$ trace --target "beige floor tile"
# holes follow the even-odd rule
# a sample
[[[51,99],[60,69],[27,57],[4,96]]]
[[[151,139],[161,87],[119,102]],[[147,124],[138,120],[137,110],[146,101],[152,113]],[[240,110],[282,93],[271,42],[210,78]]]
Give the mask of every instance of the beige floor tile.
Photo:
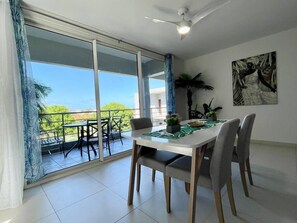
[[[5,211],[0,211],[0,222],[11,223],[32,223],[50,215],[54,213],[54,210],[51,205],[45,194],[40,187],[36,187],[23,192],[25,193],[24,194],[23,205],[17,208],[4,210]]]
[[[171,206],[171,213],[166,213],[166,207],[165,196],[164,192],[160,192],[152,197],[152,198],[141,205],[137,208],[158,222],[167,223],[182,223],[187,222],[188,216],[188,195],[185,191],[178,187],[172,187]],[[204,196],[200,196],[201,192],[198,191],[197,201],[196,206],[196,222],[203,222],[208,216],[211,212],[214,207],[214,201]]]
[[[104,189],[105,187],[94,179],[83,172],[55,181],[42,185],[48,198],[56,211],[66,207],[99,191]]]
[[[297,222],[297,214],[296,210],[297,204],[297,196],[294,196],[274,191],[269,190],[269,189],[256,186],[250,186],[249,188],[250,198],[245,198],[240,180],[233,182],[233,187],[236,206],[239,213],[244,213],[244,215],[251,216],[259,220],[266,222],[274,222],[276,223],[281,222],[285,222],[290,223]],[[229,201],[226,194],[223,197],[223,204],[229,207]]]
[[[130,175],[130,168],[124,165],[118,163],[112,162],[114,163],[108,163],[85,171],[87,174],[95,179],[99,182],[106,186],[111,186],[116,185],[121,182],[128,179]]]
[[[153,182],[151,181],[151,177],[144,175],[141,176],[141,181],[140,192],[136,192],[136,181],[135,184],[135,188],[133,202],[133,207],[136,207],[143,203],[149,199],[157,193],[161,191],[164,191],[164,186],[163,181],[161,181],[157,179]],[[128,193],[129,179],[126,180],[116,185],[109,187],[109,189],[120,196],[124,199],[127,200],[128,196]]]
[[[35,223],[61,223],[61,222],[56,214],[52,214],[52,215],[46,217],[41,219],[42,220],[40,220]]]
[[[151,223],[157,223],[156,221],[151,218],[141,211],[137,209],[135,209],[127,215],[118,221],[116,222],[119,223]]]
[[[82,222],[91,223],[96,223],[100,222],[109,223],[113,223],[127,215],[133,209],[130,207],[128,207],[126,201],[108,189],[105,189],[85,199],[57,212],[58,215],[62,223],[84,223]]]

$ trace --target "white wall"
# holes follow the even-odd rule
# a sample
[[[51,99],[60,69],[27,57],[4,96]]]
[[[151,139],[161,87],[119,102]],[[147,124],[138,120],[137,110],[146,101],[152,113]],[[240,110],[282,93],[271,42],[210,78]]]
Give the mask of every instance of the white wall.
[[[219,113],[219,117],[224,118],[232,118],[237,117],[242,118],[247,114],[253,112],[257,114],[252,136],[252,139],[276,142],[291,143],[297,144],[297,28],[286,31],[282,32],[222,50],[206,55],[185,61],[185,71],[193,75],[202,71],[203,77],[206,83],[211,85],[216,89],[213,91],[198,91],[193,101],[193,104],[197,103],[201,106],[204,102],[209,102],[212,97],[214,97],[213,106],[221,106],[224,108]],[[232,73],[231,62],[236,60],[269,52],[276,51],[277,55],[277,72],[278,104],[274,105],[240,106],[233,106],[232,85]],[[184,104],[184,101],[177,101],[177,104]]]

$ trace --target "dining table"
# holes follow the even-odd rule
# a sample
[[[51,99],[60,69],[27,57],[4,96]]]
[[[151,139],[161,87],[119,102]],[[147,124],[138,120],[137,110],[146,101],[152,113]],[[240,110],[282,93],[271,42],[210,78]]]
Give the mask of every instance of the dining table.
[[[134,130],[123,133],[123,137],[128,138],[133,140],[133,144],[131,161],[130,174],[128,193],[128,205],[133,205],[133,201],[135,178],[136,165],[139,151],[140,151],[141,147],[148,147],[172,152],[192,157],[190,188],[188,210],[188,223],[195,223],[196,202],[197,186],[200,168],[206,150],[211,143],[213,145],[219,132],[221,124],[227,120],[220,120],[212,122],[205,120],[187,120],[181,122],[182,127],[187,125],[191,122],[203,122],[205,123],[204,127],[198,128],[195,130],[188,133],[187,132],[180,137],[175,137],[171,134],[165,133],[166,125],[156,126],[138,130]]]

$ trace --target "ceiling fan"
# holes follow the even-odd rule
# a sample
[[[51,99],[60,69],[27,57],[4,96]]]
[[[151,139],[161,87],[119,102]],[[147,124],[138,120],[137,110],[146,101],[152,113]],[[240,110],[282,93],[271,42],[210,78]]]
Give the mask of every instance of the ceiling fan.
[[[191,19],[187,19],[188,8],[180,8],[178,11],[178,15],[182,17],[182,20],[177,22],[172,21],[168,21],[154,18],[151,18],[146,16],[145,18],[150,20],[156,23],[167,23],[175,25],[177,28],[177,30],[181,37],[181,39],[185,38],[186,36],[194,25],[203,19],[217,10],[221,8],[230,2],[230,0],[219,0],[208,3],[204,8],[203,8],[196,13]]]

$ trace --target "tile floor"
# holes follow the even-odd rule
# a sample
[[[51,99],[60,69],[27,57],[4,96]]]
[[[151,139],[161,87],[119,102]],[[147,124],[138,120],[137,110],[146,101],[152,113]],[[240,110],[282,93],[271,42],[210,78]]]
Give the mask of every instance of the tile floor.
[[[140,193],[135,193],[134,206],[127,206],[127,192],[129,175],[130,157],[126,157],[67,177],[24,191],[24,203],[20,208],[0,211],[0,223],[29,223],[33,222],[40,223],[115,223],[182,223],[187,222],[188,197],[184,190],[183,183],[174,179],[172,183],[172,214],[166,214],[162,175],[158,173],[156,182],[152,184],[150,176],[151,170],[143,168]],[[251,164],[254,182],[255,186],[249,186],[250,198],[245,197],[242,188],[237,164],[233,164],[233,186],[238,216],[234,217],[231,212],[225,189],[223,193],[223,204],[225,221],[233,223],[265,223],[297,223],[297,154],[295,148],[251,144]],[[198,187],[196,221],[207,223],[218,222],[212,192],[207,189]]]
[[[42,156],[43,166],[46,174],[61,170],[70,167],[83,163],[87,162],[89,161],[86,147],[83,147],[83,156],[80,155],[80,150],[76,148],[70,152],[66,158],[65,158],[63,153],[61,152],[54,153],[45,155]],[[120,140],[111,141],[110,144],[110,148],[112,156],[113,155],[129,150],[132,148],[132,140],[127,139],[123,138],[123,146],[120,141]],[[97,155],[96,157],[90,147],[90,152],[91,160],[98,159],[99,159],[99,153],[97,148],[96,152],[97,150]],[[109,153],[107,149],[105,147],[103,151],[104,153],[104,157],[108,157]],[[96,149],[97,145],[95,145]]]

